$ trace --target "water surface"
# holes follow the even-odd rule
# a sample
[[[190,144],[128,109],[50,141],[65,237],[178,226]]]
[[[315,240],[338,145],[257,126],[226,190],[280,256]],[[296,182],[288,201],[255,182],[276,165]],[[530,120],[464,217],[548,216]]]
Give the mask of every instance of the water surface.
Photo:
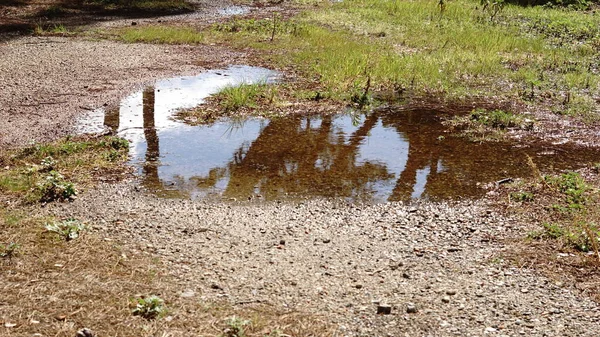
[[[124,99],[118,110],[101,112],[102,118],[95,123],[118,130],[119,135],[131,140],[131,162],[137,169],[142,185],[160,196],[190,198],[222,198],[275,200],[322,197],[332,197],[373,202],[421,199],[440,200],[479,197],[486,193],[485,185],[507,178],[530,177],[533,171],[527,164],[529,155],[542,172],[575,169],[600,160],[598,151],[565,145],[520,147],[510,143],[477,144],[448,134],[446,127],[441,124],[441,115],[435,111],[417,110],[410,111],[378,110],[362,116],[347,114],[323,116],[292,116],[274,119],[249,119],[242,121],[223,120],[207,126],[190,126],[171,118],[176,111],[197,106],[208,96],[226,85],[276,80],[277,74],[267,69],[240,66],[195,76],[160,80],[153,86],[132,94]]]

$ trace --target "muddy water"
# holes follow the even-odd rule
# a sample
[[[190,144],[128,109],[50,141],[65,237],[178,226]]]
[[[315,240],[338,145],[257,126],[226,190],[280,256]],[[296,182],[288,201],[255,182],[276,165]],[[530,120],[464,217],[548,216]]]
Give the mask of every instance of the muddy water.
[[[190,126],[171,119],[174,111],[198,105],[208,96],[224,86],[243,82],[274,81],[277,75],[265,68],[233,67],[226,70],[208,72],[195,77],[167,79],[125,98],[118,110],[102,112],[96,122],[117,130],[119,134],[131,141],[131,163],[138,169],[141,185],[163,197],[247,199],[275,200],[320,197],[334,197],[373,202],[408,200],[419,198],[438,200],[477,197],[486,193],[485,185],[504,179],[530,176],[533,172],[526,162],[529,155],[542,171],[572,169],[600,160],[600,154],[595,151],[564,146],[518,148],[513,144],[498,143],[476,144],[447,134],[439,115],[433,111],[408,111],[380,110],[361,116],[346,114],[327,116],[293,116],[271,120],[251,119],[243,121],[222,121],[206,126]]]

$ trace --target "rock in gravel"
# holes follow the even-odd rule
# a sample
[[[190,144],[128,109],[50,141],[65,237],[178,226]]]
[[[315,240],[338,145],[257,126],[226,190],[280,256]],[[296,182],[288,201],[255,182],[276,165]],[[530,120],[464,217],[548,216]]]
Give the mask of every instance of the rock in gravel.
[[[442,302],[447,303],[451,302],[450,301],[450,297],[449,296],[445,296],[442,298]]]
[[[418,310],[417,306],[413,303],[407,303],[406,312],[409,313],[417,313],[418,311]]]
[[[92,330],[91,330],[87,328],[82,328],[76,333],[76,337],[95,337],[95,335]]]
[[[446,293],[448,295],[453,296],[457,294],[457,291],[453,289],[449,290],[447,290]]]
[[[185,289],[180,295],[180,297],[185,298],[190,298],[195,296],[195,292],[194,291],[190,289]]]
[[[498,330],[492,327],[486,327],[486,330],[485,328],[484,333],[493,333],[497,331]]]
[[[387,315],[391,314],[392,308],[390,305],[383,304],[379,304],[377,307],[377,314],[386,315]]]

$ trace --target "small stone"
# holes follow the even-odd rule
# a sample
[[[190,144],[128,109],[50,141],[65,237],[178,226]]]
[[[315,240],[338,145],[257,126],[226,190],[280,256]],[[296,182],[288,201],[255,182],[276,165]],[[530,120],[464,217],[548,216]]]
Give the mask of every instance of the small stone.
[[[457,291],[455,290],[447,290],[446,293],[448,295],[453,296],[457,294]]]
[[[356,284],[355,287],[356,289],[360,289],[364,287],[363,286],[362,284]]]
[[[285,245],[286,243],[286,241],[282,239],[282,241],[281,239],[279,243],[281,244],[279,245]]]
[[[442,298],[442,302],[447,303],[451,302],[450,301],[450,297],[449,296],[445,296]]]
[[[137,25],[137,22],[133,21],[134,22],[131,22],[132,27],[133,26]]]
[[[492,327],[486,327],[484,331],[484,333],[492,333],[497,331],[498,330]]]
[[[522,288],[521,291],[523,293],[528,293],[529,291],[530,290],[526,288]]]
[[[180,297],[185,298],[190,298],[195,296],[195,292],[194,291],[190,289],[185,289],[180,295]]]
[[[410,275],[408,273],[404,272],[402,275],[402,277],[406,279],[410,279]]]
[[[377,307],[377,314],[386,315],[392,314],[391,313],[392,308],[390,305],[380,304]]]
[[[416,305],[412,303],[407,303],[406,312],[409,313],[417,313],[418,311],[418,309]]]
[[[211,284],[211,289],[220,290],[222,290],[222,287],[215,283]]]
[[[323,239],[322,242],[326,244],[331,242],[331,239],[327,238]]]
[[[457,252],[461,250],[460,248],[456,247],[451,247],[446,250],[449,252]]]
[[[12,328],[17,326],[17,324],[13,323],[6,322],[4,325],[6,328]]]
[[[90,329],[86,328],[82,328],[76,333],[76,337],[94,337],[95,335]]]

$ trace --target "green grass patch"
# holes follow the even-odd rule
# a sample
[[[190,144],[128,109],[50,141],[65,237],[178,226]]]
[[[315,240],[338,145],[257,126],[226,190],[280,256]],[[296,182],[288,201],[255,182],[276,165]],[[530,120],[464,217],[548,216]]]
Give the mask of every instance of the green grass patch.
[[[276,14],[268,18],[234,18],[207,28],[201,33],[183,27],[132,27],[118,31],[119,38],[131,42],[172,43],[211,43],[224,44],[242,50],[253,49],[264,62],[278,68],[295,70],[312,94],[348,103],[377,91],[394,92],[401,95],[408,93],[421,97],[432,96],[455,100],[490,97],[521,102],[563,115],[581,117],[583,121],[594,122],[598,119],[597,93],[600,88],[600,71],[597,60],[600,55],[600,16],[594,13],[537,7],[524,7],[507,4],[503,6],[482,8],[480,0],[460,0],[446,2],[442,10],[437,1],[423,0],[408,1],[390,0],[348,0],[343,2],[311,1],[306,11],[291,18],[284,18]]]
[[[258,107],[260,103],[259,101],[267,100],[267,103],[272,103],[274,99],[276,92],[275,86],[270,86],[265,83],[258,83],[256,84],[243,84],[235,86],[228,86],[223,89],[217,94],[214,97],[219,103],[225,113],[235,112],[243,108],[254,108]]]
[[[528,210],[529,213],[534,214],[541,223],[541,228],[528,234],[528,239],[539,240],[555,240],[561,243],[563,248],[585,252],[593,251],[600,255],[600,209],[598,205],[598,190],[579,173],[575,172],[568,172],[561,174],[544,176],[538,181],[531,182],[527,191],[521,186],[518,192],[509,192],[511,202],[528,202],[528,206],[522,205],[527,208],[532,207],[537,211]]]
[[[194,29],[186,27],[154,26],[147,26],[143,27],[139,27],[124,29],[120,35],[120,39],[126,42],[131,43],[137,42],[152,43],[175,44],[198,44],[203,42],[203,35]]]
[[[597,65],[600,17],[595,14],[544,8],[529,8],[507,5],[494,14],[481,10],[479,1],[460,0],[447,2],[442,12],[437,1],[349,0],[333,4],[322,4],[313,10],[287,20],[276,17],[265,19],[234,19],[226,23],[217,24],[205,32],[207,41],[226,44],[241,48],[251,47],[263,53],[265,60],[281,67],[293,67],[307,79],[319,82],[322,91],[331,97],[348,101],[362,91],[370,79],[372,91],[382,90],[411,91],[418,94],[431,94],[451,98],[497,96],[550,105],[553,110],[562,114],[594,116],[598,107],[592,96],[598,91],[599,78]]]
[[[77,184],[86,185],[95,176],[110,172],[127,158],[128,146],[128,141],[115,137],[103,137],[88,139],[66,139],[48,144],[35,144],[22,149],[0,154],[0,162],[5,169],[0,172],[0,192],[18,196],[30,202],[48,202],[56,200],[68,200],[74,198],[77,193]]]
[[[262,82],[258,83],[245,83],[237,85],[226,86],[217,93],[208,98],[205,103],[197,108],[181,111],[177,113],[177,118],[194,125],[211,123],[222,117],[230,117],[236,119],[242,117],[251,116],[276,117],[274,110],[283,105],[284,96],[290,91],[290,88],[284,84],[270,84]]]
[[[456,116],[444,123],[449,126],[460,135],[477,142],[485,140],[489,141],[494,140],[502,140],[507,130],[512,129],[531,130],[534,126],[533,120],[525,118],[521,115],[496,109],[492,110],[482,109],[475,109],[469,114]]]
[[[106,9],[132,10],[153,11],[190,11],[195,8],[188,1],[182,0],[84,0],[88,4],[99,5]]]

